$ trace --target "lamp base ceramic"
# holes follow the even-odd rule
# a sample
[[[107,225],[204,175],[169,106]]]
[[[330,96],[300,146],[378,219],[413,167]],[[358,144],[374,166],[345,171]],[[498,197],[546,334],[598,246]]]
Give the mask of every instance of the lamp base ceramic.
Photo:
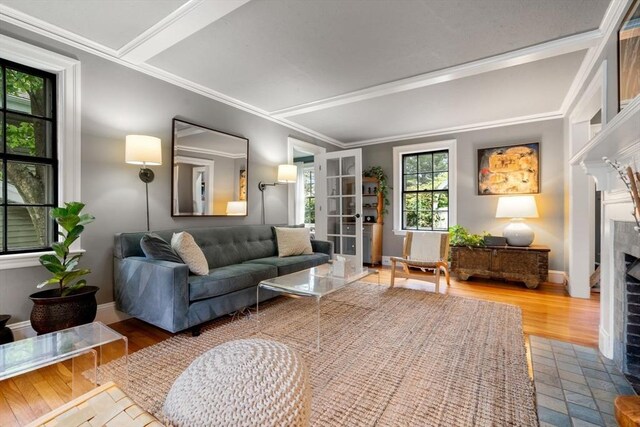
[[[520,219],[513,219],[505,228],[503,231],[503,235],[507,240],[508,245],[513,246],[518,246],[523,247],[530,246],[534,239],[534,233],[532,229]]]

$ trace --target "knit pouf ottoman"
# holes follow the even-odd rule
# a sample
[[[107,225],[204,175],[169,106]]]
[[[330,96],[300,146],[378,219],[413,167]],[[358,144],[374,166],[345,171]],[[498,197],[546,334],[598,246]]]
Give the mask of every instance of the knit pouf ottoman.
[[[180,427],[212,426],[308,426],[311,407],[311,391],[307,370],[301,357],[287,346],[277,342],[259,339],[247,339],[228,342],[218,346],[200,356],[182,373],[171,387],[164,404],[164,414],[171,423]]]

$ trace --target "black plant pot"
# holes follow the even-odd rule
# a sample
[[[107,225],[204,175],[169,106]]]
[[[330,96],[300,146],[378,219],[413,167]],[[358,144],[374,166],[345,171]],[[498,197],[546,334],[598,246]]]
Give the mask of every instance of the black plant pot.
[[[12,342],[14,341],[14,337],[11,329],[6,326],[6,324],[11,317],[10,315],[0,315],[0,345]]]
[[[52,289],[38,292],[33,294],[29,297],[34,303],[30,318],[32,327],[39,335],[56,331],[88,323],[93,322],[96,316],[97,306],[95,295],[99,288],[94,286],[86,286],[75,292],[66,296],[60,296],[59,289]]]

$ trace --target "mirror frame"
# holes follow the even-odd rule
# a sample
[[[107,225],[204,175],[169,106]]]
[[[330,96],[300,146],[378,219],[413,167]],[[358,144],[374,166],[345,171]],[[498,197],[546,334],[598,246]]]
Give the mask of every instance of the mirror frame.
[[[187,218],[202,217],[209,218],[213,217],[224,218],[245,218],[248,216],[249,206],[249,139],[241,136],[222,131],[187,120],[176,117],[172,118],[172,140],[171,163],[171,183],[170,212],[172,218]],[[198,127],[214,132],[246,141],[246,158],[247,190],[246,199],[245,199],[247,207],[244,215],[225,215],[215,214],[207,215],[185,214],[175,214],[173,205],[174,195],[175,168],[176,146],[176,122],[179,122]]]

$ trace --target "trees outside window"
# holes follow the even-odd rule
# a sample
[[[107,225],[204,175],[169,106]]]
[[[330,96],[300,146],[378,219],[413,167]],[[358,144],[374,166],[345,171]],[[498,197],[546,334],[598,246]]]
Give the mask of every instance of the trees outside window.
[[[436,151],[406,154],[402,155],[402,230],[447,230],[449,226],[449,155],[448,150]]]
[[[305,207],[305,212],[304,221],[306,225],[315,225],[315,176],[313,166],[312,164],[311,167],[305,167],[303,175],[304,177],[304,185]]]
[[[0,254],[13,253],[49,249],[54,238],[54,222],[49,216],[50,209],[57,205],[57,179],[55,75],[0,59],[0,139]]]

